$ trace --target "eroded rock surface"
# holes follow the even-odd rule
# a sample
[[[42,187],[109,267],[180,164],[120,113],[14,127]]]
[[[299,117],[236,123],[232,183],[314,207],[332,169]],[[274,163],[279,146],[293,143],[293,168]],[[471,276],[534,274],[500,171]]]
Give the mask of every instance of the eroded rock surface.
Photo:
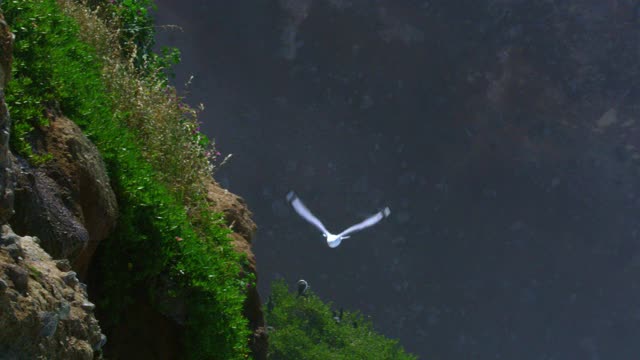
[[[36,237],[17,235],[5,224],[0,239],[0,359],[62,359],[79,360],[100,358],[99,351],[106,341],[106,337],[102,333],[97,321],[93,314],[93,307],[88,298],[84,287],[76,280],[72,282],[65,282],[65,278],[74,276],[69,272],[60,271],[55,262],[40,246]]]
[[[56,117],[51,122],[44,139],[45,151],[53,155],[54,161],[48,163],[45,169],[48,175],[59,184],[69,198],[68,205],[88,232],[89,240],[87,245],[74,261],[73,268],[84,278],[89,263],[99,243],[107,237],[115,225],[118,212],[118,208],[114,193],[111,187],[104,163],[98,150],[75,123],[64,117]]]
[[[16,213],[11,222],[18,233],[30,233],[40,237],[44,248],[55,258],[68,258],[81,278],[85,277],[90,261],[100,241],[106,238],[115,224],[118,212],[117,205],[102,159],[97,149],[83,133],[77,125],[65,117],[53,117],[37,143],[42,152],[52,155],[52,160],[40,167],[34,168],[23,162],[18,177]]]
[[[63,258],[75,259],[87,246],[89,238],[88,232],[83,225],[64,202],[63,191],[44,171],[32,168],[25,162],[21,162],[20,170],[17,175],[18,179],[16,193],[15,216],[10,220],[18,234],[32,234],[41,240],[43,248],[56,259]]]

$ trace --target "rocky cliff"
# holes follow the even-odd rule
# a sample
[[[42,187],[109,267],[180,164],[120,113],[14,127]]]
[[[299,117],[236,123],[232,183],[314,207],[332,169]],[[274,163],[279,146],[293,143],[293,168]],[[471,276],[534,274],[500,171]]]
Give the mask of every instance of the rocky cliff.
[[[211,179],[209,184],[207,197],[215,205],[213,209],[215,211],[224,213],[227,222],[233,232],[230,235],[236,250],[247,255],[250,265],[244,270],[257,276],[256,260],[251,247],[251,240],[257,228],[251,217],[251,213],[246,204],[242,198],[222,188],[218,183]],[[253,334],[250,345],[255,359],[266,359],[268,342],[263,312],[262,313],[261,300],[256,286],[248,290],[244,311],[244,315],[249,321]]]
[[[14,203],[14,191],[20,192],[21,188],[16,186],[17,178],[35,184],[36,178],[32,173],[23,172],[9,149],[10,119],[4,99],[4,89],[9,76],[13,38],[4,20],[0,17],[0,64],[0,123],[0,220],[3,224],[0,240],[0,357],[4,359],[91,359],[99,357],[101,347],[106,343],[106,337],[102,333],[93,312],[95,305],[89,301],[85,285],[79,282],[77,275],[66,259],[54,260],[44,249],[52,243],[42,243],[38,237],[16,235],[7,223],[13,219],[15,205],[23,205],[20,201]],[[67,213],[53,212],[54,219],[65,219]],[[28,233],[36,232],[38,223],[34,222]],[[48,192],[49,199],[54,199],[56,195]],[[24,220],[28,219],[31,214],[24,214]],[[47,211],[51,208],[44,207],[41,211]],[[45,206],[51,203],[45,201]]]
[[[89,299],[95,297],[85,284],[92,276],[94,256],[100,243],[107,240],[117,223],[119,208],[101,154],[77,125],[54,107],[48,110],[48,125],[37,128],[30,140],[36,153],[49,154],[51,160],[36,166],[13,154],[9,147],[11,120],[4,99],[4,88],[9,78],[13,37],[6,23],[0,18],[0,148],[0,223],[3,227],[0,242],[0,359],[87,359],[100,358],[107,338],[102,332],[94,312],[95,306]],[[108,339],[121,357],[136,357],[131,349],[142,347],[126,337],[133,328],[142,331],[164,358],[181,358],[181,334],[184,324],[139,302],[129,310],[136,314],[118,329],[122,331]],[[215,211],[222,212],[232,231],[230,236],[237,251],[246,254],[250,262],[243,271],[256,274],[255,259],[251,250],[251,238],[256,229],[249,210],[243,200],[223,189],[212,179],[207,179],[209,200]],[[254,335],[249,344],[255,359],[266,359],[266,336],[263,330],[264,322],[258,291],[253,287],[248,290],[244,311]],[[146,359],[155,353],[145,348]]]
[[[67,260],[54,260],[41,248],[39,238],[29,236],[21,237],[15,234],[8,225],[3,225],[0,249],[0,359],[90,359],[99,358],[100,350],[106,341],[106,337],[102,332],[93,312],[95,305],[88,300],[86,285],[79,282],[76,274],[71,268]]]

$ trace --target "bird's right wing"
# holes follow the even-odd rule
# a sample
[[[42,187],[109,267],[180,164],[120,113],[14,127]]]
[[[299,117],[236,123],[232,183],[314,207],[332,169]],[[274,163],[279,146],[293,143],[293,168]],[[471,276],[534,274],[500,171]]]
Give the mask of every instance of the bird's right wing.
[[[309,210],[302,202],[292,190],[287,195],[287,199],[291,204],[296,212],[302,217],[315,226],[324,234],[329,234],[329,232],[318,218],[313,215]]]

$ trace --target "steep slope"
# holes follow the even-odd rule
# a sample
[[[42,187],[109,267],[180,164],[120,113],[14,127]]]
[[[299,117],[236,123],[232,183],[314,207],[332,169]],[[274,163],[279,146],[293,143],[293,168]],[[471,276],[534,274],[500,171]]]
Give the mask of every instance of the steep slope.
[[[157,87],[167,81],[156,75],[164,64],[161,59],[141,70],[121,58],[126,52],[101,53],[106,47],[91,41],[116,40],[118,21],[108,25],[95,11],[71,1],[37,0],[2,4],[9,26],[3,20],[0,57],[2,86],[0,107],[2,132],[0,158],[0,221],[11,225],[21,237],[5,227],[0,256],[1,313],[0,352],[21,358],[73,359],[98,358],[103,350],[108,358],[245,358],[250,353],[255,359],[265,359],[267,347],[260,299],[255,286],[256,270],[250,242],[256,227],[243,200],[221,188],[211,177],[206,138],[192,131],[193,115],[168,88]],[[187,153],[155,151],[148,138],[171,134],[177,149],[186,149]],[[13,40],[9,25],[18,29],[12,82],[7,86]],[[116,20],[127,18],[116,12],[138,11],[147,2],[131,5],[112,5]],[[184,182],[171,182],[168,171],[184,172],[203,169]],[[143,112],[144,100],[135,96],[155,96],[156,114]],[[169,114],[168,123],[158,125],[158,114]],[[10,120],[4,98],[5,89],[14,124]],[[20,341],[12,341],[11,334],[20,334]],[[144,128],[137,125],[152,123],[154,127]],[[9,132],[15,137],[9,148]],[[102,334],[96,316],[109,339]]]
[[[91,359],[99,357],[100,351],[106,340],[93,313],[95,306],[88,299],[85,285],[79,282],[75,272],[71,268],[67,260],[54,261],[41,247],[39,238],[29,236],[21,237],[15,234],[8,225],[3,225],[0,240],[0,357],[20,359]],[[6,66],[1,66],[0,71],[0,127],[3,131],[0,146],[0,189],[1,196],[0,209],[0,221],[4,224],[10,219],[14,212],[15,173],[20,171],[8,146],[9,132],[11,122],[4,99],[4,90],[8,79]],[[0,52],[0,64],[11,64],[11,46],[14,38],[0,14],[2,54]]]

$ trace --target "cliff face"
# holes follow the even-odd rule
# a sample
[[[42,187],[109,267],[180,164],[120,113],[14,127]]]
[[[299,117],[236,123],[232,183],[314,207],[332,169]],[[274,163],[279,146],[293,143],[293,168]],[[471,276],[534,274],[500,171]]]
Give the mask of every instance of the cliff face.
[[[93,313],[95,306],[90,302],[87,287],[81,282],[91,277],[92,262],[99,243],[106,240],[118,221],[118,205],[100,154],[96,148],[76,124],[54,109],[49,113],[49,125],[38,129],[33,133],[32,143],[36,152],[50,154],[52,159],[43,165],[35,166],[11,153],[8,142],[11,125],[3,93],[10,69],[12,36],[4,20],[0,17],[0,187],[0,223],[3,227],[0,243],[0,358],[37,359],[86,359],[99,358],[106,339]],[[161,314],[146,304],[138,303],[131,309],[136,315],[122,324],[121,334],[112,336],[110,343],[122,356],[132,356],[133,347],[144,348],[146,358],[162,352],[168,359],[181,356],[181,334],[184,323],[173,317]],[[208,196],[216,211],[222,211],[233,232],[230,236],[237,251],[246,254],[249,262],[244,272],[256,274],[255,261],[250,242],[256,227],[243,200],[220,187],[214,180],[210,179]],[[266,359],[266,336],[263,330],[264,322],[258,293],[255,287],[249,290],[244,310],[254,334],[250,344],[254,359]],[[131,343],[131,330],[141,331],[154,349]]]
[[[109,353],[115,357],[130,357],[138,359],[174,359],[183,356],[183,329],[188,315],[185,311],[185,299],[164,296],[162,291],[158,291],[156,301],[161,304],[160,312],[150,304],[144,292],[137,293],[133,304],[129,306],[121,316],[127,320],[120,323],[112,331],[113,335],[109,339]],[[243,270],[247,274],[254,274],[257,280],[256,260],[252,250],[251,240],[256,230],[256,226],[251,217],[252,215],[243,199],[221,187],[215,180],[209,179],[207,187],[207,198],[213,204],[212,211],[224,213],[224,217],[232,232],[229,236],[233,243],[235,250],[247,256],[248,264]],[[249,343],[252,359],[263,360],[267,358],[268,341],[259,293],[255,286],[248,289],[243,312],[253,333]],[[170,280],[164,278],[160,280],[165,284],[160,289],[167,289],[172,285]],[[135,338],[135,343],[129,340]]]
[[[233,231],[230,236],[233,242],[236,251],[246,254],[249,261],[249,265],[244,271],[255,275],[257,280],[257,273],[255,256],[251,247],[251,240],[256,230],[256,225],[251,218],[251,214],[246,204],[242,198],[222,188],[218,183],[211,179],[208,189],[207,197],[214,204],[213,211],[224,213],[227,223]],[[249,288],[245,302],[244,313],[245,317],[249,320],[250,327],[253,331],[253,336],[250,342],[250,346],[255,360],[266,359],[268,345],[263,312],[262,313],[261,302],[257,287]]]
[[[66,258],[70,260],[81,279],[85,278],[88,267],[99,242],[105,239],[113,228],[117,217],[117,204],[103,162],[97,149],[73,122],[63,116],[51,116],[50,125],[40,132],[37,142],[41,152],[51,154],[53,159],[41,167],[32,167],[21,161],[17,177],[15,213],[10,222],[18,233],[32,234],[40,238],[44,247],[54,258]]]
[[[7,224],[15,213],[14,208],[22,208],[23,204],[21,196],[14,202],[14,191],[22,192],[28,188],[16,187],[16,181],[42,185],[39,202],[44,208],[34,208],[35,212],[22,214],[23,221],[33,221],[30,227],[25,227],[25,233],[35,233],[53,229],[62,230],[58,237],[61,247],[66,247],[71,237],[64,238],[65,230],[68,235],[74,227],[64,230],[61,226],[44,228],[40,226],[55,224],[56,219],[65,219],[68,214],[61,210],[66,207],[61,206],[57,212],[51,211],[57,206],[55,193],[45,190],[50,183],[40,172],[36,173],[21,171],[18,162],[9,149],[10,119],[4,99],[4,90],[10,69],[13,37],[0,14],[0,65],[0,162],[0,221],[3,225],[0,240],[0,357],[14,359],[91,359],[100,357],[100,351],[106,340],[93,313],[95,306],[89,301],[85,285],[80,282],[66,259],[56,261],[40,246],[41,242],[37,237],[16,235]],[[34,221],[45,213],[53,217],[48,222]],[[50,243],[41,243],[45,247],[52,247]]]
[[[59,358],[72,359],[90,359],[98,357],[99,351],[107,339],[101,332],[98,322],[93,314],[94,305],[89,301],[85,286],[81,284],[66,260],[55,261],[42,249],[38,238],[29,236],[21,237],[16,235],[9,226],[3,225],[0,241],[0,354],[4,358],[31,359]],[[4,99],[4,89],[9,77],[13,37],[3,19],[0,15],[0,46],[2,50],[0,54],[0,96],[0,222],[6,224],[14,213],[14,192],[16,188],[16,174],[19,170],[9,148],[10,119]]]
[[[95,306],[88,299],[85,285],[79,282],[75,272],[71,270],[67,261],[63,260],[55,261],[40,247],[38,238],[29,236],[19,237],[6,225],[2,229],[0,252],[0,357],[14,359],[92,359],[97,357],[106,340],[93,313]]]

